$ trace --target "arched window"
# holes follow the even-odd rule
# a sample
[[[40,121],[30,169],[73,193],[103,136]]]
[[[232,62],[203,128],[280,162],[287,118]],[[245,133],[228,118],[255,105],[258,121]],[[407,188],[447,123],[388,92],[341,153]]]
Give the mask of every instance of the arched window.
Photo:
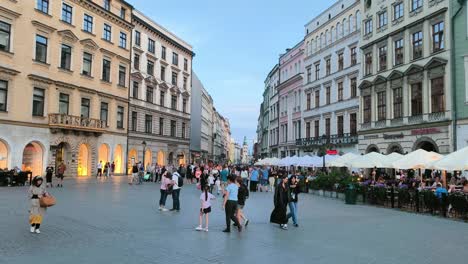
[[[346,36],[348,34],[349,30],[347,23],[346,17],[345,19],[344,17],[342,25],[343,29],[342,28],[343,36]]]
[[[324,38],[323,33],[321,33],[320,40],[320,45],[319,49],[321,49],[324,45]]]
[[[361,15],[359,9],[356,13],[356,26],[357,30],[360,30],[361,26]]]
[[[309,54],[309,41],[307,41],[305,49],[307,57]]]
[[[328,33],[329,35],[328,30],[326,30],[325,35],[325,46],[329,45],[328,44]]]
[[[340,28],[341,30],[341,25],[338,21],[336,28],[336,36],[337,40],[340,39],[341,33]]]
[[[320,48],[319,38],[317,35],[315,43],[315,51],[318,51]]]
[[[351,14],[349,17],[350,29],[350,33],[355,31],[355,23],[353,15]]]
[[[336,38],[335,29],[333,25],[331,28],[331,41],[332,43],[335,42]]]

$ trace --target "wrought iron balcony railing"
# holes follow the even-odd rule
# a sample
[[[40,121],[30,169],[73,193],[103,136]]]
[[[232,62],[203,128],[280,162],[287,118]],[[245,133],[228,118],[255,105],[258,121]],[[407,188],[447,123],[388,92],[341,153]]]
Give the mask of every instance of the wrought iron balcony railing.
[[[49,126],[52,128],[58,128],[74,130],[81,130],[95,132],[100,132],[104,131],[107,127],[107,122],[102,120],[90,118],[60,114],[49,114]]]
[[[305,138],[297,139],[296,141],[296,145],[299,146],[320,146],[328,144],[335,144],[333,145],[342,144],[344,145],[349,144],[357,144],[358,142],[358,134],[345,133],[343,134],[337,134],[328,136],[324,135],[324,136]]]

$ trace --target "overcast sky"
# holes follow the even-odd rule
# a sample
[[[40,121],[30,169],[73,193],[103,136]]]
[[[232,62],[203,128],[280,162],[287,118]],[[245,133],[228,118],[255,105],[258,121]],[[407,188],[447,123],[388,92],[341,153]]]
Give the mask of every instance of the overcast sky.
[[[331,5],[334,1],[316,0],[294,0],[290,1],[268,0],[239,0],[235,1],[203,0],[156,1],[144,0],[128,0],[135,7],[160,24],[193,46],[196,55],[193,64],[193,69],[213,98],[216,107],[219,112],[230,120],[233,138],[240,143],[246,135],[250,145],[256,137],[256,130],[258,114],[264,88],[264,80],[271,69],[278,61],[278,55],[284,52],[286,48],[292,47],[304,37],[304,25],[313,18]]]

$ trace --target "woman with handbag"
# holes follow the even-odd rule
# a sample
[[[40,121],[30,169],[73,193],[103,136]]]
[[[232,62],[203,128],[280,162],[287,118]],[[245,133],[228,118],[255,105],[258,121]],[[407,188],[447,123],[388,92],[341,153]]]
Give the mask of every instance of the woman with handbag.
[[[48,195],[46,191],[46,187],[43,183],[43,178],[40,176],[35,176],[32,181],[32,184],[29,189],[30,207],[29,213],[30,213],[29,219],[30,225],[30,232],[40,234],[40,230],[39,229],[42,222],[43,217],[45,213],[46,209],[45,207],[41,207],[40,203],[40,199]]]

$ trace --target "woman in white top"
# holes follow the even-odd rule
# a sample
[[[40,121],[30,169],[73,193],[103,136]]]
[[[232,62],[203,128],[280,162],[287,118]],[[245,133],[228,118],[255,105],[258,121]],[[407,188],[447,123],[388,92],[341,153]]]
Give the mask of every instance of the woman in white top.
[[[210,187],[206,185],[202,194],[200,195],[201,205],[199,216],[199,226],[195,229],[198,231],[203,231],[208,232],[209,219],[209,215],[211,212],[211,200],[217,199],[210,193],[209,192]],[[203,215],[205,215],[205,228],[201,227],[203,226]]]

